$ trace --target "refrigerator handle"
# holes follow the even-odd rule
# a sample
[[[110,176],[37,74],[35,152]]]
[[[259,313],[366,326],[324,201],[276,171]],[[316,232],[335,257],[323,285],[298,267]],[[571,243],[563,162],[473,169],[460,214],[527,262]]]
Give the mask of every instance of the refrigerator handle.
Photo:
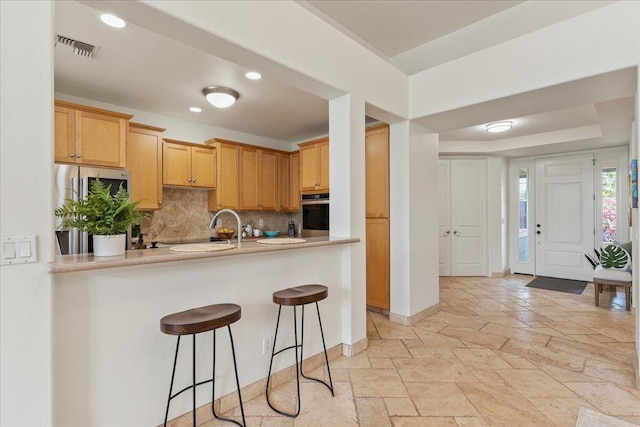
[[[86,199],[88,195],[89,188],[88,177],[86,176],[80,176],[77,180],[77,197],[82,199]],[[88,232],[78,231],[78,235],[77,240],[79,243],[79,249],[78,253],[88,253],[89,251]]]

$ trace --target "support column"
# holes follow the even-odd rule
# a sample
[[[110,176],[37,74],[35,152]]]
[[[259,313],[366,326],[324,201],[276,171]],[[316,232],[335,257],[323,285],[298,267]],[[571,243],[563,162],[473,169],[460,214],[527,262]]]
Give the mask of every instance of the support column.
[[[348,94],[329,101],[330,119],[329,145],[330,167],[330,227],[332,236],[346,236],[357,237],[361,239],[359,243],[348,245],[343,248],[342,269],[343,273],[342,282],[343,301],[342,318],[343,353],[348,356],[354,355],[367,348],[366,333],[366,258],[365,225],[365,109],[364,99]]]
[[[438,135],[418,124],[407,121],[391,125],[390,130],[390,157],[391,281],[391,301],[390,320],[407,325],[413,324],[438,310],[439,304],[438,260],[438,176],[437,172],[438,158]]]

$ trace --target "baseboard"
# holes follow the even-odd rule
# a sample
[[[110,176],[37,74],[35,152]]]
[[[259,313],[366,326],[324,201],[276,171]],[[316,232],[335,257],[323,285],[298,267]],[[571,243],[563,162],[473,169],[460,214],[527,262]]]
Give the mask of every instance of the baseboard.
[[[634,368],[636,389],[640,390],[640,360],[638,357],[637,349],[634,346],[634,364],[633,362]]]
[[[440,311],[439,303],[435,304],[435,305],[421,311],[411,316],[406,316],[394,313],[389,313],[389,320],[393,322],[401,324],[407,326],[411,326],[424,319]]]
[[[267,377],[241,388],[241,395],[245,403],[265,393],[266,387]],[[237,392],[234,391],[214,401],[214,407],[217,413],[223,413],[231,410],[239,406],[239,402],[237,396]],[[276,387],[294,379],[295,379],[295,364],[271,375],[270,383],[270,387]],[[166,424],[171,427],[191,427],[193,424],[193,413],[190,411],[171,420]],[[308,372],[319,367],[324,364],[324,354],[321,352],[302,361],[304,371]],[[213,417],[211,410],[211,402],[197,408],[196,413],[198,425],[211,421]],[[339,344],[326,350],[330,361],[342,355],[344,351],[345,344]],[[364,349],[366,349],[366,338],[353,345],[349,346],[352,349],[361,347],[364,340]]]
[[[387,316],[388,316],[390,312],[387,310],[372,306],[368,305],[366,307],[368,312],[369,311],[374,312],[380,314]]]
[[[368,345],[368,340],[369,339],[365,338],[351,345],[347,344],[342,344],[342,354],[347,357],[351,357],[356,355],[361,352],[367,349]]]
[[[500,278],[504,277],[509,274],[510,270],[508,269],[505,270],[501,272],[492,272],[491,275],[492,278]]]

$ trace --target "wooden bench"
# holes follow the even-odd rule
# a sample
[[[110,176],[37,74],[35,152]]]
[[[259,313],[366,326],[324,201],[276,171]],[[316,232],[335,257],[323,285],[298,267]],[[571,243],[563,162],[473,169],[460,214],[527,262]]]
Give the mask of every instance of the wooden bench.
[[[600,266],[597,266],[594,272],[593,278],[593,282],[595,286],[595,306],[599,306],[599,296],[602,291],[602,286],[616,287],[620,286],[624,287],[626,303],[626,310],[630,312],[631,302],[631,296],[632,276],[630,272],[621,270],[615,270],[605,269]]]

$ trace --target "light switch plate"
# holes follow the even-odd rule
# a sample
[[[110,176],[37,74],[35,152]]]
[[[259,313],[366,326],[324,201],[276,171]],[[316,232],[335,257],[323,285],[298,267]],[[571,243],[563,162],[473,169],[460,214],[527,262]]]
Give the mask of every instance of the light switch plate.
[[[1,237],[0,248],[1,253],[0,260],[0,265],[9,265],[29,263],[33,263],[37,262],[37,252],[36,235],[31,236],[21,236]]]

